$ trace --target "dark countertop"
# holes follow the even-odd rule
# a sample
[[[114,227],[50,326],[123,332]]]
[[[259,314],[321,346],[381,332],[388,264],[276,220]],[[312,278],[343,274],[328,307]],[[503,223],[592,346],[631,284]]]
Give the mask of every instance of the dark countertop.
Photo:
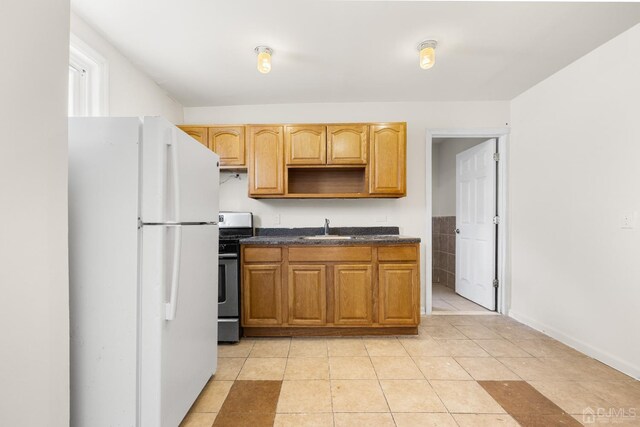
[[[341,245],[347,246],[352,245],[386,244],[403,244],[420,243],[420,238],[396,235],[356,235],[349,239],[341,239],[337,237],[325,239],[309,239],[302,236],[260,236],[242,239],[240,241],[241,244],[248,245],[330,245],[332,246]]]

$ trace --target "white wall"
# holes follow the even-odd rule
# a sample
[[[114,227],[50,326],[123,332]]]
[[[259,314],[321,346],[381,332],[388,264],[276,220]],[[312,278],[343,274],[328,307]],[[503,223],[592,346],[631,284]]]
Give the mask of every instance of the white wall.
[[[486,138],[438,138],[434,140],[432,155],[433,173],[433,216],[456,216],[456,155],[488,139]]]
[[[3,0],[0,16],[0,50],[3,60],[0,70],[0,198],[0,426],[69,426],[69,344],[67,236],[67,105],[69,0]]]
[[[499,127],[505,125],[509,118],[508,102],[465,102],[435,103],[424,102],[420,103],[351,103],[329,104],[287,104],[185,108],[185,123],[287,123],[407,121],[407,197],[399,199],[313,200],[279,200],[251,199],[247,197],[247,174],[241,174],[241,181],[232,179],[221,186],[221,210],[252,211],[256,216],[256,225],[263,227],[286,226],[321,226],[325,217],[329,218],[333,226],[363,226],[398,225],[402,234],[424,238],[426,218],[425,210],[426,178],[426,128],[460,128]],[[422,253],[422,284],[426,283],[424,265],[425,247],[423,242]],[[275,223],[275,214],[280,214],[280,226]]]
[[[640,341],[637,336],[640,322],[640,229],[626,230],[620,228],[620,217],[624,210],[640,211],[640,55],[640,24],[600,47],[516,98],[511,103],[512,126],[510,175],[512,284],[511,315],[556,337],[629,374],[640,377]]]
[[[79,17],[71,13],[71,32],[99,53],[107,60],[109,69],[109,116],[127,116],[160,115],[177,124],[183,122],[183,108],[181,104],[174,100],[147,75],[142,72],[115,48],[102,36]]]

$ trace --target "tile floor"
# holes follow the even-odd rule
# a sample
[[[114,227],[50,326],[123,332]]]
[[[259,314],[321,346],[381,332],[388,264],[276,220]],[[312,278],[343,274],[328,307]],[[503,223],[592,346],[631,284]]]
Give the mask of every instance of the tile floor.
[[[438,285],[434,284],[432,290],[432,295],[433,303],[432,307],[433,311],[446,312],[481,312],[490,313],[490,311],[483,307],[457,294],[452,289],[442,285]]]
[[[218,371],[205,388],[183,422],[181,427],[242,426],[258,427],[267,426],[372,426],[462,426],[565,426],[598,424],[640,426],[640,382],[635,380],[548,337],[511,319],[502,316],[470,315],[436,316],[423,317],[418,336],[343,338],[281,338],[243,339],[239,344],[219,346]]]

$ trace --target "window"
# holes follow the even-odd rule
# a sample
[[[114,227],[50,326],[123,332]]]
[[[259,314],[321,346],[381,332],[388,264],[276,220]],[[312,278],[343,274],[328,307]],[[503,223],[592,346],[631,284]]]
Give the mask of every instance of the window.
[[[108,69],[106,60],[94,50],[71,33],[70,44],[68,110],[69,116],[101,116],[108,115],[107,98]]]

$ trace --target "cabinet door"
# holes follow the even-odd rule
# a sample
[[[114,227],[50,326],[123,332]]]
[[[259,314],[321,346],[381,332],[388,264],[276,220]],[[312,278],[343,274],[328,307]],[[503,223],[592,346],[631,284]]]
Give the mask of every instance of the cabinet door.
[[[220,156],[220,166],[246,166],[245,155],[245,131],[243,126],[226,126],[224,127],[212,127],[208,128],[209,148]]]
[[[373,299],[372,290],[372,276],[371,265],[334,265],[334,323],[337,325],[370,325],[372,322],[372,303]]]
[[[281,268],[279,264],[276,265],[245,265],[243,269],[243,282],[242,286],[243,298],[243,325],[248,326],[265,326],[263,325],[277,326],[282,324],[281,311]]]
[[[298,165],[322,165],[326,164],[326,127],[321,125],[310,125],[306,126],[285,126],[285,147],[287,164]]]
[[[370,193],[375,194],[406,195],[406,145],[405,124],[390,124],[388,125],[370,125],[370,161],[369,165],[370,175]]]
[[[387,325],[418,325],[418,305],[419,291],[418,268],[417,264],[379,264],[379,323]]]
[[[368,125],[336,125],[327,127],[327,153],[328,155],[327,164],[367,164],[368,139]]]
[[[276,195],[284,193],[284,184],[283,173],[284,175],[283,128],[280,126],[250,126],[248,129],[248,135],[250,143],[249,162],[248,166],[249,182],[249,191],[250,195],[260,195],[271,194]]]
[[[206,127],[186,126],[176,126],[205,146],[208,147],[207,129]]]
[[[289,325],[326,325],[326,269],[324,265],[290,265],[288,275],[289,319]]]

